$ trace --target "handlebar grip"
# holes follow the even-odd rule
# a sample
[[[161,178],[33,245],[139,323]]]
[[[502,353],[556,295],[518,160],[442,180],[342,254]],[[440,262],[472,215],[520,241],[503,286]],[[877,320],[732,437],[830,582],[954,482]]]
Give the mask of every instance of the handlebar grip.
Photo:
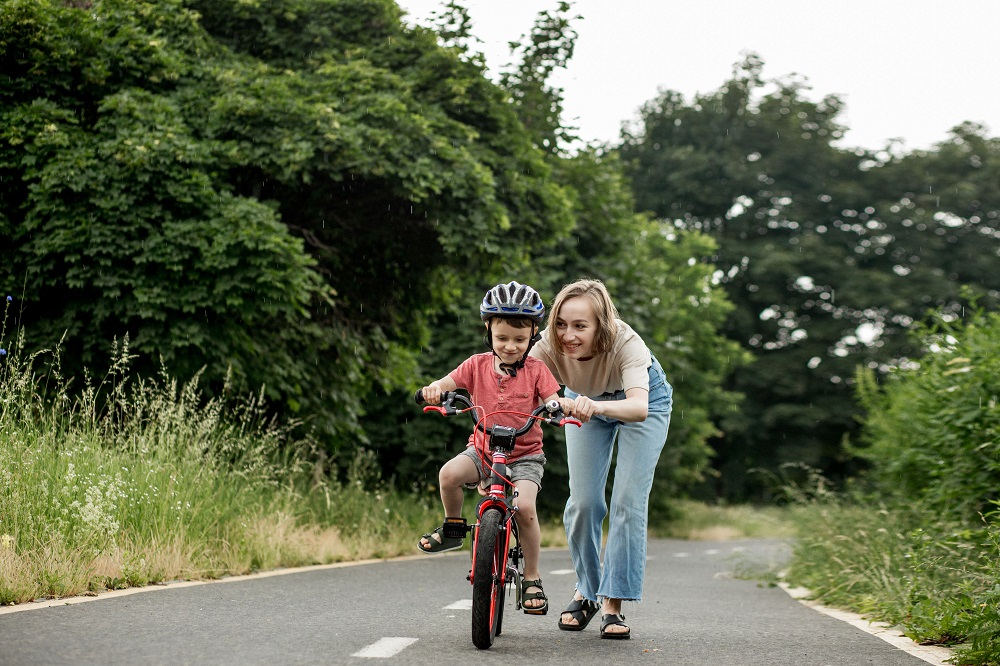
[[[417,405],[421,405],[425,403],[422,392],[422,389],[418,389],[414,395],[414,399]]]

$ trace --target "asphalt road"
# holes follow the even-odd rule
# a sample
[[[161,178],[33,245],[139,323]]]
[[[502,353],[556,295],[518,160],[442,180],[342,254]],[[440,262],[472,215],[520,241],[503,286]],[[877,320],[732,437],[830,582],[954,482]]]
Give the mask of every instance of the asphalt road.
[[[525,616],[507,605],[502,633],[489,651],[477,650],[470,641],[471,585],[464,579],[469,565],[467,552],[333,568],[316,568],[297,573],[196,586],[182,587],[0,615],[0,664],[369,664],[380,661],[395,664],[526,663],[579,664],[644,661],[676,665],[833,665],[926,666],[926,662],[852,626],[805,607],[777,588],[733,577],[732,572],[786,557],[785,546],[775,541],[698,542],[659,540],[651,542],[643,603],[626,605],[625,614],[634,634],[631,641],[600,640],[597,619],[583,632],[564,632],[557,629],[558,611],[570,600],[575,582],[566,550],[545,550],[542,555],[543,580],[552,608],[547,616]]]

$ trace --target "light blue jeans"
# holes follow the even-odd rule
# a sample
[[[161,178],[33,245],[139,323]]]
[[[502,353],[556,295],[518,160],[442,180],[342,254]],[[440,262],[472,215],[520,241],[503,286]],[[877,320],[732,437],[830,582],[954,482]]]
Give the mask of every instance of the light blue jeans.
[[[577,588],[584,598],[596,601],[601,597],[638,601],[641,597],[646,559],[648,500],[658,459],[666,440],[672,407],[672,388],[655,356],[649,370],[649,411],[645,422],[627,423],[596,415],[580,428],[566,427],[570,494],[563,516],[569,548],[577,577]],[[608,535],[602,568],[600,558],[603,523],[608,514],[605,492],[616,437],[618,452],[611,501]],[[592,397],[595,401],[625,399],[624,391]],[[565,395],[572,398],[578,395],[567,387]]]

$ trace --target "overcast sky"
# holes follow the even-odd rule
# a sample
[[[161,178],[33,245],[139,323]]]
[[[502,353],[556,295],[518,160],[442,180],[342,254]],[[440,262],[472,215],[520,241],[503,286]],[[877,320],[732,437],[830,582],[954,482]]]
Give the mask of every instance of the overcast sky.
[[[1000,50],[996,47],[1000,26],[1000,0],[840,0],[836,3],[804,0],[575,0],[572,11],[584,17],[574,23],[579,35],[572,63],[554,82],[564,88],[564,121],[577,126],[584,140],[608,141],[617,139],[622,121],[633,119],[639,106],[665,88],[681,92],[689,101],[694,94],[719,89],[744,51],[756,51],[765,62],[764,77],[770,80],[796,73],[809,79],[811,100],[835,93],[847,103],[840,120],[851,129],[839,145],[881,149],[891,138],[903,139],[905,149],[928,148],[945,138],[952,127],[967,120],[985,124],[991,136],[1000,135]],[[529,32],[539,11],[556,8],[557,0],[458,0],[470,9],[474,35],[484,42],[479,45],[493,74],[511,61],[507,43]],[[438,0],[396,0],[415,23],[423,23],[443,4]]]

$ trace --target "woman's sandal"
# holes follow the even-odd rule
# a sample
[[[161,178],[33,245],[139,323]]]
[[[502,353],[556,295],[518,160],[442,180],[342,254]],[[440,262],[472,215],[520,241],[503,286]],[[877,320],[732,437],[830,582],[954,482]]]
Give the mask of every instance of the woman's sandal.
[[[602,639],[630,639],[630,628],[624,622],[624,616],[619,614],[603,614],[600,630],[600,635]],[[622,632],[608,632],[606,628],[613,625],[625,627],[628,631]]]
[[[569,631],[582,631],[597,613],[600,607],[595,601],[584,599],[580,600],[574,599],[566,608],[563,613],[569,613],[576,620],[577,624],[567,624],[563,622],[561,618],[558,624],[559,629]]]
[[[454,550],[462,547],[465,539],[459,538],[448,538],[444,537],[443,526],[437,528],[431,533],[424,534],[421,539],[426,539],[430,545],[426,548],[419,540],[417,546],[422,552],[429,553],[439,553]],[[436,534],[441,541],[432,537]]]
[[[520,592],[521,598],[521,604],[525,614],[539,615],[543,615],[547,614],[548,608],[548,601],[543,589],[541,579],[533,580],[526,580],[522,579]],[[543,605],[530,607],[524,604],[525,601],[529,601],[539,599],[544,602]],[[529,587],[537,587],[539,592],[525,592]]]

